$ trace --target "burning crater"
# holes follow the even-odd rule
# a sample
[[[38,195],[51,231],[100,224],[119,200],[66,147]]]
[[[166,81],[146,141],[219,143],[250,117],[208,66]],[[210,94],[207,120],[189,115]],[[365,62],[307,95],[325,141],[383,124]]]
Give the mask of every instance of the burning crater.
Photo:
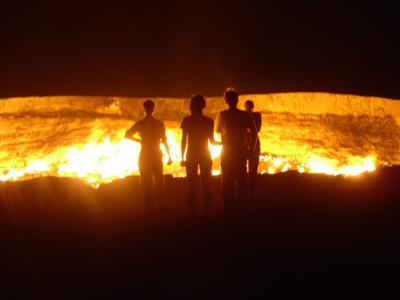
[[[101,184],[138,173],[137,159],[141,145],[123,138],[126,129],[130,127],[134,121],[142,117],[142,98],[62,96],[58,97],[32,97],[0,99],[0,181],[22,180],[34,177],[54,176],[59,177],[78,177],[95,187]],[[246,99],[254,99],[256,110],[262,112],[263,124],[260,134],[262,149],[259,172],[264,173],[274,173],[292,170],[311,173],[324,173],[330,175],[357,175],[364,172],[370,172],[381,166],[399,164],[400,160],[400,101],[380,98],[321,93],[281,93],[283,94],[241,95],[241,107]],[[188,100],[167,98],[153,98],[156,103],[156,116],[164,121],[174,163],[165,167],[165,173],[184,177],[185,171],[180,165],[180,121],[188,112]],[[205,114],[214,118],[219,110],[225,109],[225,102],[220,98],[209,97]],[[213,174],[219,174],[220,147],[210,147],[214,159]]]

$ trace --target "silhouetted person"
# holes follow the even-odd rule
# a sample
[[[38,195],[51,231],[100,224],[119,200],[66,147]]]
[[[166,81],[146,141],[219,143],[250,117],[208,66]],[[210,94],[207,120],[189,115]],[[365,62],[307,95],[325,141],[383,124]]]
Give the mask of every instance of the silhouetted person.
[[[212,160],[208,143],[218,144],[214,139],[214,125],[213,120],[203,115],[203,109],[205,108],[206,104],[205,98],[201,95],[194,95],[190,101],[190,107],[191,115],[184,118],[181,124],[182,133],[181,148],[182,160],[181,164],[186,167],[188,187],[187,201],[192,214],[196,213],[195,212],[196,183],[198,168],[200,168],[201,181],[202,187],[202,194],[204,202],[204,212],[206,216],[208,215],[211,198],[210,182],[211,174]]]
[[[216,131],[221,133],[222,141],[221,166],[222,176],[222,193],[224,205],[224,210],[225,214],[230,215],[244,209],[246,194],[247,179],[246,164],[247,157],[249,152],[254,150],[257,131],[252,117],[247,113],[237,108],[239,97],[237,92],[233,89],[227,89],[224,94],[225,100],[229,108],[219,113],[216,127]],[[238,189],[238,194],[235,198],[235,182]],[[248,143],[248,135],[250,132],[251,144]]]
[[[125,137],[141,143],[141,149],[139,159],[139,169],[141,176],[141,185],[145,200],[145,204],[147,213],[154,213],[154,198],[156,198],[160,204],[164,182],[163,179],[163,169],[162,152],[160,148],[161,143],[165,146],[169,159],[168,163],[171,163],[171,158],[166,136],[166,130],[163,122],[154,118],[153,116],[155,105],[152,100],[146,100],[143,105],[146,116],[145,118],[135,123],[130,129],[126,131]],[[140,139],[132,138],[135,133],[139,133]]]
[[[257,134],[255,147],[253,151],[249,151],[249,156],[247,157],[248,165],[248,171],[249,193],[250,199],[253,199],[255,190],[257,176],[257,172],[259,163],[260,149],[260,140]],[[245,109],[248,114],[252,117],[258,133],[260,130],[262,125],[262,121],[261,114],[253,111],[254,109],[254,102],[251,100],[247,100],[245,103]],[[250,139],[249,143],[251,144],[251,135]]]

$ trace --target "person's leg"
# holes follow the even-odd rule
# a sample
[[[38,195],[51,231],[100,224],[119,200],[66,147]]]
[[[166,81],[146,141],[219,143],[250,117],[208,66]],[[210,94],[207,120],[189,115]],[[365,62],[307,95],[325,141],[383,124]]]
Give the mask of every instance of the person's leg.
[[[147,214],[152,214],[154,210],[154,206],[152,194],[152,175],[150,166],[144,161],[139,161],[140,178],[141,192],[143,193],[144,205],[146,213]]]
[[[223,203],[224,215],[227,217],[232,215],[234,209],[233,204],[234,198],[233,200],[234,194],[234,171],[232,167],[232,163],[228,157],[221,156],[221,187]]]
[[[247,195],[247,177],[246,164],[247,160],[245,154],[238,154],[235,171],[235,178],[237,182],[238,186],[238,193],[237,202],[238,208],[237,206],[238,211],[237,212],[239,213],[245,210],[246,207],[245,207]]]
[[[249,168],[248,177],[249,185],[249,189],[248,193],[251,200],[255,199],[254,198],[256,185],[257,180],[257,176],[259,161],[260,151],[259,147],[258,147],[249,159]]]
[[[208,159],[204,159],[200,164],[200,169],[202,186],[202,190],[204,205],[204,212],[207,217],[208,215],[212,199],[210,183],[211,179],[211,175],[212,161]]]
[[[193,216],[195,213],[195,209],[196,189],[196,185],[197,175],[198,163],[195,161],[187,161],[186,165],[187,179],[187,195],[186,200],[190,210],[190,212]]]
[[[155,158],[152,163],[152,175],[154,179],[154,184],[155,198],[159,207],[163,210],[165,205],[164,200],[164,184],[163,167],[163,163],[161,158],[159,159]]]

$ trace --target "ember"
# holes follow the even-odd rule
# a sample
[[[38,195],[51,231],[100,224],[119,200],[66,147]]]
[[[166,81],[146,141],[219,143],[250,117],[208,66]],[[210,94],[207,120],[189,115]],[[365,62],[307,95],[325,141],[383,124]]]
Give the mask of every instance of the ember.
[[[137,161],[140,145],[132,141],[124,139],[125,130],[136,120],[142,117],[142,99],[113,97],[85,97],[66,96],[62,97],[33,97],[4,99],[0,100],[1,127],[0,125],[0,181],[21,180],[34,177],[52,176],[81,178],[94,187],[121,178],[138,173]],[[262,150],[259,169],[261,173],[274,173],[292,170],[311,173],[324,173],[330,175],[354,175],[374,171],[376,167],[399,163],[400,119],[400,103],[393,100],[371,97],[317,93],[286,93],[242,96],[240,100],[254,99],[256,109],[262,113],[263,125],[260,135]],[[175,163],[165,167],[165,172],[177,176],[185,176],[185,170],[179,165],[180,157],[180,121],[188,112],[188,100],[156,98],[157,109],[156,116],[165,121],[172,157]],[[214,118],[217,112],[225,107],[222,98],[208,98],[206,114]],[[219,166],[220,146],[210,146],[214,161],[212,174],[219,175]]]

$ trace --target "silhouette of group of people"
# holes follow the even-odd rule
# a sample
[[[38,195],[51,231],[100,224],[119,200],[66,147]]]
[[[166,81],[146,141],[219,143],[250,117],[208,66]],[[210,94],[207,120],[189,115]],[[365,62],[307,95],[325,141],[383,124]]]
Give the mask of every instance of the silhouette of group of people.
[[[212,196],[210,184],[211,180],[212,160],[209,148],[209,143],[216,145],[222,145],[221,160],[221,186],[224,211],[225,215],[234,215],[246,209],[246,200],[254,198],[254,194],[260,151],[260,142],[258,136],[261,126],[261,114],[254,111],[254,103],[250,100],[245,101],[245,111],[238,109],[239,94],[235,89],[229,88],[224,91],[224,96],[228,109],[220,112],[217,117],[215,127],[213,120],[202,113],[207,104],[203,95],[193,95],[190,100],[190,115],[183,119],[180,127],[182,131],[181,148],[181,165],[185,167],[187,175],[187,203],[192,216],[196,211],[197,179],[198,169],[200,169],[201,185],[205,216],[209,213]],[[153,116],[155,105],[152,100],[147,100],[142,104],[146,115],[144,119],[138,121],[126,131],[125,137],[141,143],[141,150],[139,158],[139,169],[141,177],[141,185],[144,195],[147,212],[153,213],[156,203],[163,207],[163,164],[160,144],[164,144],[168,157],[168,165],[172,162],[166,135],[164,123]],[[214,140],[214,127],[216,132],[221,134],[221,142]],[[139,133],[140,139],[133,137]]]

